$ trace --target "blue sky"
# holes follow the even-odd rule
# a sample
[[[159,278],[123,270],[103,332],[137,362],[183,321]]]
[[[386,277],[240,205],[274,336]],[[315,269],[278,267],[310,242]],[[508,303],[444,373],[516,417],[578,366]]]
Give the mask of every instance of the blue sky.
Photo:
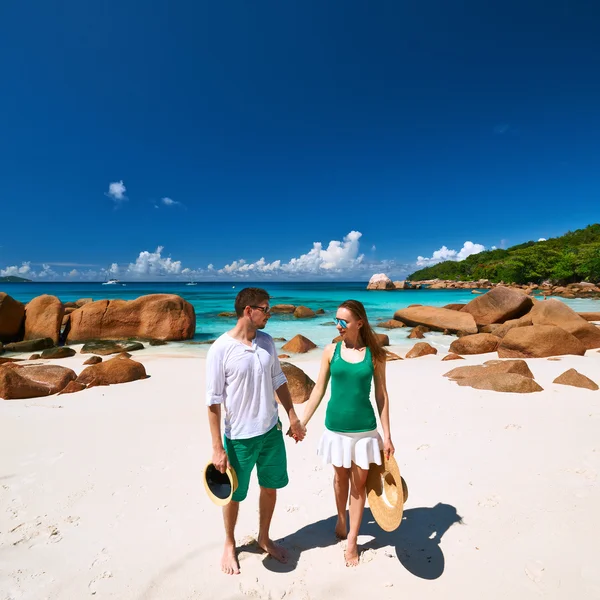
[[[418,259],[461,258],[470,251],[551,237],[598,221],[600,154],[600,5],[592,1],[386,1],[132,2],[33,1],[0,3],[0,65],[3,87],[0,97],[0,199],[2,206],[0,273],[50,279],[102,279],[109,265],[121,279],[187,278],[316,278],[364,279],[381,270],[396,278],[414,270]]]

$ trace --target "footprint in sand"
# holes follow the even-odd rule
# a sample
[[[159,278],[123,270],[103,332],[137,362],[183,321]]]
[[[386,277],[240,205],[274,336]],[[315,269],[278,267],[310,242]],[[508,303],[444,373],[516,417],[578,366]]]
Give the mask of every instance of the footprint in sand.
[[[296,505],[288,505],[286,508],[286,512],[290,513],[295,512],[299,510],[299,507]]]
[[[430,447],[430,445],[428,444],[423,444],[418,447],[417,446],[417,451],[429,449]]]
[[[528,578],[537,584],[541,583],[543,579],[545,569],[544,565],[541,561],[537,560],[529,560],[525,566],[524,571]]]
[[[504,427],[505,430],[519,430],[523,427],[517,424],[510,424]]]
[[[488,508],[492,508],[498,506],[499,502],[499,498],[497,496],[493,495],[488,497],[483,500],[478,501],[478,506]]]
[[[377,553],[377,551],[371,548],[361,553],[360,560],[361,563],[368,563],[372,561],[376,557]]]
[[[91,595],[95,595],[97,593],[98,589],[97,589],[99,584],[102,580],[109,579],[113,577],[112,573],[110,571],[106,571],[101,574],[90,581],[91,582],[87,585]]]
[[[106,562],[110,560],[110,556],[107,551],[106,548],[103,548],[96,557],[93,561],[90,566],[90,570],[91,569],[95,566]]]

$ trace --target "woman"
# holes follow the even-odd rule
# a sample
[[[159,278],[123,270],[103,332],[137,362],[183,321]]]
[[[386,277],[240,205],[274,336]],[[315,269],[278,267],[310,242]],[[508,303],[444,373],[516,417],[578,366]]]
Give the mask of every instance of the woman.
[[[389,416],[389,402],[385,379],[386,355],[370,325],[363,304],[355,300],[347,300],[338,307],[335,320],[341,341],[328,345],[323,354],[319,377],[304,410],[302,424],[306,427],[325,394],[328,383],[331,377],[331,395],[327,408],[325,422],[326,429],[319,443],[318,453],[326,464],[334,464],[334,489],[338,516],[335,532],[340,539],[347,539],[347,548],[345,554],[346,566],[357,566],[359,559],[357,541],[366,499],[366,481],[370,463],[381,464],[381,449],[388,457],[394,454],[394,447],[391,440]],[[376,419],[370,399],[371,380],[374,380],[375,397],[383,431],[383,441],[377,431]],[[346,515],[346,508],[350,492],[350,528],[348,533]]]

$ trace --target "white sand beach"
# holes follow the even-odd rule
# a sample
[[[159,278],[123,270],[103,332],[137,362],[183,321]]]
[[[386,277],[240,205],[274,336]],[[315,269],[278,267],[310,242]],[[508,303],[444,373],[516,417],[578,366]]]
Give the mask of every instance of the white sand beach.
[[[0,401],[0,599],[5,600],[75,600],[89,597],[128,600],[172,600],[253,598],[302,600],[332,598],[461,598],[467,600],[518,598],[600,598],[600,551],[594,536],[600,527],[600,435],[600,393],[551,383],[555,377],[572,367],[598,382],[600,378],[600,352],[591,349],[586,355],[527,361],[543,393],[511,394],[463,388],[441,376],[452,368],[496,358],[496,354],[473,356],[461,361],[441,362],[442,355],[388,363],[392,429],[397,461],[410,489],[403,525],[391,534],[378,529],[367,508],[359,541],[363,552],[358,569],[344,567],[343,546],[333,535],[335,510],[330,469],[322,467],[315,453],[326,410],[322,405],[310,425],[306,441],[297,445],[287,437],[290,485],[280,492],[271,534],[289,550],[292,561],[284,566],[261,554],[252,542],[257,532],[257,484],[254,478],[248,498],[242,505],[237,530],[242,574],[227,577],[219,569],[223,533],[220,510],[207,499],[200,474],[212,454],[204,401],[204,358],[162,348],[133,355],[144,364],[151,378],[126,384],[87,389],[79,393],[26,400]],[[302,358],[301,367],[316,380],[320,350]],[[83,355],[53,362],[81,370]]]

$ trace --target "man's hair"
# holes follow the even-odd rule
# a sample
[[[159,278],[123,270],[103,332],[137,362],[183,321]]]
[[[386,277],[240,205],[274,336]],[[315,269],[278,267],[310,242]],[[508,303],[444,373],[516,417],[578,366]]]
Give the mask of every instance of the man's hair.
[[[255,306],[265,301],[269,301],[270,297],[267,291],[261,288],[250,287],[243,289],[237,294],[234,305],[236,314],[238,318],[242,317],[246,306]]]

